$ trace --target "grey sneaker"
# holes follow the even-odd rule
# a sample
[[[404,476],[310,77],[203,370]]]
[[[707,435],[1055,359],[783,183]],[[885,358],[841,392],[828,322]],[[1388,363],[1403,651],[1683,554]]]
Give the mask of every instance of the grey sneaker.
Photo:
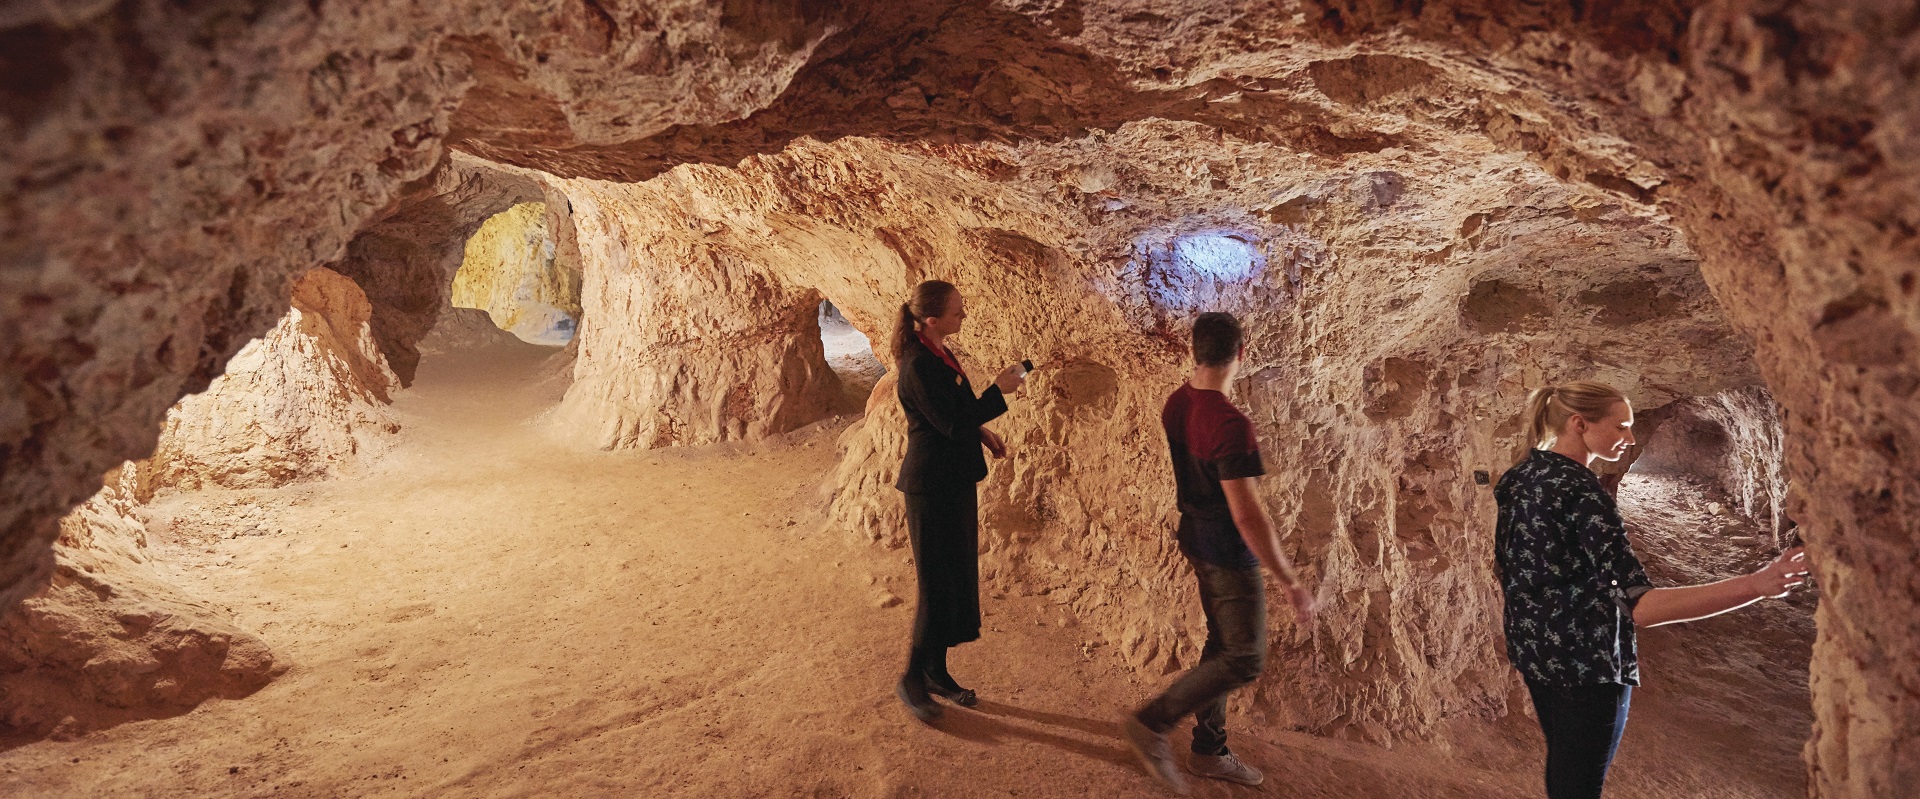
[[[1248,786],[1257,786],[1263,782],[1264,776],[1260,771],[1246,764],[1230,752],[1222,756],[1195,754],[1190,757],[1189,770],[1196,775],[1208,778],[1222,780]]]
[[[1188,795],[1190,789],[1187,781],[1174,762],[1166,736],[1152,731],[1143,724],[1133,714],[1128,714],[1123,723],[1124,736],[1132,749],[1150,774],[1167,784],[1173,791],[1182,796]]]

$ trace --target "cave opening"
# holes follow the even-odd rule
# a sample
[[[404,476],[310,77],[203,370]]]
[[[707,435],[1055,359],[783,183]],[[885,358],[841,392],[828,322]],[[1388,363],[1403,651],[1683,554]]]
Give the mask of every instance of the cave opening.
[[[1765,387],[1749,386],[1678,399],[1636,418],[1642,440],[1623,469],[1610,468],[1602,481],[1617,480],[1617,500],[1635,549],[1656,585],[1697,585],[1744,575],[1763,566],[1787,548],[1802,545],[1794,521],[1787,516],[1789,484],[1786,476],[1782,411]],[[1769,749],[1774,757],[1791,758],[1798,750],[1796,742],[1814,726],[1809,693],[1816,632],[1817,593],[1807,591],[1702,622],[1643,630],[1641,641],[1649,670],[1659,667],[1660,681],[1649,671],[1648,688],[1687,697],[1687,712],[1733,715],[1755,705],[1769,707],[1769,721],[1792,734],[1753,742],[1756,752]],[[1744,673],[1747,679],[1713,679],[1715,674]]]
[[[1698,582],[1749,570],[1780,550],[1800,543],[1786,511],[1788,483],[1784,468],[1784,438],[1780,409],[1764,387],[1745,387],[1681,399],[1650,411],[1635,421],[1645,437],[1623,472],[1613,475],[1623,515],[1640,526],[1639,535],[1649,540],[1648,550],[1672,578]]]
[[[868,337],[855,327],[829,299],[821,299],[816,320],[819,327],[824,355],[829,366],[840,379],[849,399],[862,406],[886,369],[876,354]]]
[[[451,307],[482,310],[494,325],[527,343],[553,347],[565,346],[573,340],[581,317],[580,290],[581,276],[557,256],[555,240],[549,230],[547,208],[543,202],[519,203],[486,219],[464,245],[462,262],[453,277],[450,295]]]

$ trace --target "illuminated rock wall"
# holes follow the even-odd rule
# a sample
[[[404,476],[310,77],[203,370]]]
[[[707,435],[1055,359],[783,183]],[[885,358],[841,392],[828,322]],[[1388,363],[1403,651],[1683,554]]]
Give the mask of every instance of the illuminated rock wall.
[[[496,326],[532,344],[563,345],[572,339],[580,313],[580,273],[556,261],[556,245],[547,228],[547,209],[544,203],[521,203],[488,219],[466,244],[463,263],[453,280],[451,298],[453,307],[486,310]]]
[[[1786,515],[1789,490],[1780,410],[1766,389],[1756,387],[1679,401],[1649,413],[1649,440],[1633,465],[1634,472],[1685,476],[1706,484],[1733,511],[1743,514],[1768,532],[1784,535],[1790,525]]]
[[[366,293],[372,312],[370,323],[377,344],[403,386],[411,382],[420,354],[416,346],[450,306],[451,284],[464,258],[465,244],[487,219],[518,204],[542,201],[546,196],[541,182],[533,176],[454,152],[425,176],[402,187],[396,199],[348,243],[345,257],[328,267],[352,279]],[[564,215],[549,205],[548,228],[563,258],[567,254],[570,228]]]
[[[371,309],[364,294],[352,281],[328,269],[316,267],[295,282],[289,312],[272,331],[244,347],[204,392],[187,398],[170,411],[153,456],[142,462],[145,493],[164,488],[253,488],[278,486],[299,480],[356,471],[385,449],[399,426],[387,408],[398,383],[374,341],[369,323]]]
[[[594,444],[621,446],[693,442],[776,431],[816,415],[805,306],[825,293],[874,336],[912,279],[945,272],[989,302],[967,343],[977,369],[1030,354],[1053,366],[1006,424],[1027,453],[987,487],[994,529],[1074,530],[1028,549],[1064,571],[1016,580],[1085,612],[1115,604],[1084,567],[1127,565],[1151,588],[1173,580],[1155,501],[1108,527],[1112,472],[1151,485],[1151,408],[1177,372],[1180,320],[1215,303],[1255,320],[1254,371],[1242,394],[1287,464],[1272,498],[1338,609],[1316,634],[1279,643],[1331,689],[1298,701],[1263,694],[1258,704],[1317,728],[1409,729],[1490,695],[1492,641],[1450,618],[1485,610],[1485,499],[1461,471],[1495,470],[1511,453],[1510,410],[1522,389],[1548,379],[1599,375],[1649,403],[1764,380],[1786,414],[1785,460],[1822,593],[1809,778],[1819,797],[1893,797],[1920,780],[1920,596],[1914,518],[1920,517],[1920,290],[1913,274],[1920,91],[1911,77],[1916,28],[1906,6],[1864,0],[1577,3],[1191,2],[805,3],[600,0],[594,3],[294,4],[241,12],[226,4],[16,4],[0,16],[5,74],[0,209],[0,599],[24,597],[51,573],[56,520],[96,490],[109,466],[150,453],[167,408],[217,375],[234,352],[285,314],[289,278],[335,261],[374,298],[376,338],[401,376],[443,304],[440,249],[465,238],[464,216],[423,212],[404,236],[376,235],[452,149],[603,186],[568,193],[609,199],[592,236],[620,237],[617,219],[710,224],[715,242],[675,229],[660,256],[583,243],[587,339],[595,309],[648,315],[658,333],[613,330],[579,346],[584,387],[567,400]],[[894,441],[877,428],[849,435],[841,518],[882,519]],[[807,162],[815,139],[853,159],[865,140],[889,141],[931,164],[897,190],[872,182],[877,170]],[[742,196],[716,199],[681,188],[671,210],[613,209],[622,187],[689,167],[719,165],[697,179]],[[1167,626],[1114,616],[1130,659],[1163,663]],[[1265,259],[1238,290],[1212,269],[1238,236]],[[418,242],[436,223],[453,232],[414,257],[373,244]],[[1085,467],[1056,453],[1108,448],[1132,455]],[[1754,341],[1752,368],[1739,356],[1729,326]],[[771,197],[803,198],[759,227]]]
[[[675,127],[739,118],[770,102],[848,16],[842,9],[781,1],[718,6],[703,0],[501,3],[280,4],[244,10],[225,4],[170,4],[137,0],[127,3],[9,4],[0,17],[7,82],[0,115],[0,186],[0,385],[0,604],[32,593],[51,573],[58,518],[97,491],[108,468],[151,453],[167,410],[181,397],[203,389],[246,342],[266,332],[286,313],[290,278],[348,255],[348,243],[447,155],[447,143],[531,134],[542,146],[629,141]],[[425,334],[442,302],[409,309],[425,316],[410,336]]]

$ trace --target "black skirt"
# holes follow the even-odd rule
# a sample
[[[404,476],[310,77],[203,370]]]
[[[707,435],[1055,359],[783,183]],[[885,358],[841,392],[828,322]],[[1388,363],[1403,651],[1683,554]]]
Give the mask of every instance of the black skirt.
[[[967,485],[934,493],[905,493],[906,513],[918,584],[917,603],[912,634],[913,647],[948,647],[978,639],[981,622],[978,583],[978,527],[976,486]]]

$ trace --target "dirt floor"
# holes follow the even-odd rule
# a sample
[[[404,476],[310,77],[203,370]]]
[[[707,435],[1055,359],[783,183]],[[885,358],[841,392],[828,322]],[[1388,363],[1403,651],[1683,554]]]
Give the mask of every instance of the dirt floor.
[[[1084,655],[1080,636],[1044,598],[988,599],[985,640],[956,650],[953,671],[984,697],[978,712],[951,709],[937,729],[916,724],[891,695],[911,614],[912,580],[905,552],[876,550],[824,525],[823,479],[845,418],[760,444],[649,452],[585,453],[553,445],[533,422],[552,390],[529,386],[546,350],[514,348],[430,358],[397,404],[405,440],[367,476],[264,492],[200,492],[168,498],[152,510],[156,554],[195,595],[230,607],[294,668],[247,699],[209,702],[183,716],[130,723],[67,741],[44,740],[0,752],[0,797],[454,796],[1101,797],[1162,795],[1123,749],[1113,721],[1166,679],[1132,674],[1101,649]],[[1609,797],[1787,797],[1804,793],[1797,747],[1807,728],[1804,633],[1793,627],[1765,645],[1730,646],[1753,627],[1730,620],[1689,631],[1648,633],[1650,684],[1640,693]],[[1270,775],[1259,789],[1198,785],[1197,796],[1392,797],[1524,797],[1538,795],[1538,731],[1518,712],[1502,720],[1460,719],[1434,743],[1393,748],[1238,726],[1235,749]]]

